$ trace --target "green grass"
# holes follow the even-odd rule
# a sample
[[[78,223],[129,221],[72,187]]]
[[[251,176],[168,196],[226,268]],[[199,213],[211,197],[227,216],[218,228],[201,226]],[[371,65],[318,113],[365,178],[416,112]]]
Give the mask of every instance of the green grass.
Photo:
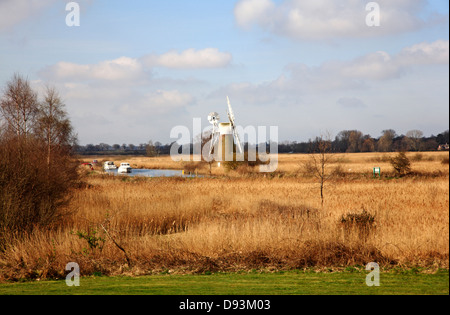
[[[129,277],[98,277],[80,278],[80,287],[67,287],[65,281],[41,281],[0,284],[0,295],[147,295],[449,295],[449,270],[441,270],[434,274],[429,274],[409,272],[398,272],[380,273],[380,287],[368,287],[365,283],[367,273],[361,271],[333,273],[298,272],[272,273],[245,273],[198,275],[158,275],[133,278]]]

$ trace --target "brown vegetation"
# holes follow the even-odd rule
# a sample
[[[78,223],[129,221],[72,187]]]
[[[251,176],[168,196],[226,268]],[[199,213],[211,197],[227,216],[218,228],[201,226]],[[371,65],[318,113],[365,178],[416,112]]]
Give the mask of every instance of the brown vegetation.
[[[214,177],[196,178],[126,178],[94,174],[85,178],[86,185],[76,190],[70,205],[77,212],[64,219],[58,227],[52,230],[40,230],[16,241],[0,255],[0,279],[64,277],[66,263],[77,262],[83,275],[98,273],[109,275],[123,274],[138,275],[160,272],[183,272],[232,271],[258,269],[337,268],[352,265],[364,265],[373,261],[383,266],[420,266],[429,268],[448,267],[449,245],[449,204],[448,165],[441,162],[446,153],[424,153],[421,161],[412,163],[412,174],[401,178],[393,178],[393,169],[380,153],[338,155],[335,164],[346,171],[330,180],[327,187],[327,197],[322,208],[319,187],[315,178],[304,174],[301,161],[309,158],[304,155],[281,155],[278,176],[254,172],[250,175],[232,171],[223,177],[217,167],[213,168]],[[179,166],[168,158],[137,158],[130,160],[137,164],[142,160],[144,167],[155,166],[159,160],[163,166]],[[387,175],[375,180],[372,174],[372,166],[381,166]]]
[[[43,101],[39,102],[37,94],[32,90],[28,81],[18,74],[7,84],[4,94],[0,99],[0,240],[0,251],[8,250],[15,238],[19,238],[33,233],[53,229],[70,210],[69,204],[70,190],[74,188],[78,178],[77,169],[77,164],[71,156],[71,147],[74,140],[70,123],[66,116],[63,105],[54,89],[48,88]]]

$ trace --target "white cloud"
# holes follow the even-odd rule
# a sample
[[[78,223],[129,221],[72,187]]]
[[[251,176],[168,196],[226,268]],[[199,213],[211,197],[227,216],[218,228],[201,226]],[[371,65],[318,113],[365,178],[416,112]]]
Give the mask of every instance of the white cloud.
[[[202,50],[188,49],[180,53],[176,51],[171,51],[160,55],[152,54],[142,57],[142,62],[148,67],[163,67],[177,69],[190,69],[213,68],[220,68],[228,66],[232,59],[232,55],[229,53],[220,52],[217,48],[207,48]]]
[[[385,52],[381,51],[372,53],[352,61],[340,64],[340,73],[345,77],[359,79],[367,79],[378,80],[389,79],[401,76],[412,67],[422,65],[445,64],[449,64],[449,41],[439,40],[431,43],[424,42],[405,48],[398,54],[392,56]]]
[[[44,8],[56,2],[56,0],[0,0],[0,32],[8,30],[27,19],[34,15],[38,13]]]
[[[197,100],[189,93],[175,89],[161,89],[155,86],[151,82],[147,85],[136,85],[133,80],[130,84],[120,84],[110,81],[97,81],[88,82],[73,82],[51,81],[60,93],[72,118],[80,140],[83,144],[95,142],[120,143],[131,140],[144,142],[153,137],[164,139],[168,136],[173,123],[170,118],[183,116],[190,106],[194,105]],[[39,84],[45,84],[41,80]],[[103,140],[92,140],[93,138]]]
[[[138,80],[117,84],[116,82],[103,80],[86,82],[73,82],[53,81],[57,88],[61,93],[64,99],[70,100],[71,105],[77,105],[73,107],[73,112],[78,115],[82,115],[85,111],[94,111],[98,113],[102,113],[114,120],[124,115],[128,117],[152,116],[169,113],[177,109],[191,105],[195,100],[191,94],[174,89],[162,89],[158,88],[150,81],[144,85],[140,85]],[[43,86],[44,81],[38,79],[33,87]]]
[[[175,110],[184,108],[190,105],[194,102],[194,98],[190,94],[181,92],[177,90],[158,90],[142,95],[138,98],[133,98],[131,102],[124,102],[124,104],[120,106],[119,112],[123,115],[130,116],[134,116],[138,117],[143,115],[146,116],[164,114]]]
[[[263,24],[270,23],[270,15],[275,7],[274,3],[271,2],[271,0],[246,0],[244,1],[239,1],[236,5],[234,12],[236,20],[239,26],[247,28],[253,24]]]
[[[432,43],[421,43],[402,49],[397,55],[391,55],[386,52],[380,51],[372,53],[347,61],[328,61],[316,67],[311,67],[304,64],[291,64],[286,67],[284,72],[275,80],[258,84],[248,83],[234,83],[220,89],[212,94],[212,96],[227,94],[240,98],[251,104],[268,104],[278,100],[287,101],[292,100],[296,102],[304,95],[320,95],[334,91],[360,91],[368,88],[375,82],[381,82],[401,78],[418,66],[449,64],[449,41],[439,40]]]
[[[432,43],[425,42],[414,45],[410,47],[404,48],[399,55],[399,59],[405,64],[449,64],[449,40],[438,40]]]
[[[340,63],[338,71],[342,77],[346,78],[379,80],[397,77],[401,74],[402,66],[387,53],[383,51],[379,51],[377,52],[368,54],[349,62]]]
[[[205,68],[222,67],[228,65],[231,60],[231,54],[222,53],[217,49],[209,48],[202,50],[189,49],[181,53],[170,52],[165,54],[149,56],[142,58],[121,57],[116,59],[103,61],[93,64],[84,64],[62,61],[42,69],[38,73],[39,79],[35,82],[54,84],[65,100],[71,113],[76,119],[81,141],[85,142],[89,141],[89,133],[111,138],[130,137],[130,133],[137,133],[136,137],[145,138],[147,134],[169,134],[170,130],[166,130],[172,122],[171,118],[185,116],[189,107],[196,104],[196,100],[191,91],[192,86],[200,82],[191,78],[174,80],[166,78],[155,78],[152,73],[153,67],[183,68]],[[114,126],[109,134],[105,134],[104,126],[106,122]],[[88,124],[84,119],[87,114],[90,118]],[[107,121],[99,119],[107,116]]]
[[[328,0],[305,1],[301,0],[284,0],[277,4],[271,0],[239,0],[235,7],[234,13],[237,24],[246,29],[253,25],[257,25],[266,31],[296,39],[308,39],[312,40],[349,37],[356,38],[376,36],[399,33],[414,30],[424,26],[429,22],[419,17],[420,10],[426,6],[427,0],[380,0],[376,1],[380,6],[380,13],[381,25],[377,27],[367,27],[366,18],[370,11],[366,11],[366,5],[370,2],[365,0],[344,0],[340,1]],[[435,16],[429,18],[435,20]]]
[[[51,66],[45,68],[40,71],[40,76],[48,80],[83,81],[98,80],[123,82],[126,81],[148,78],[151,70],[155,67],[163,67],[175,69],[221,68],[230,64],[232,57],[230,53],[223,53],[215,48],[207,48],[202,50],[189,49],[179,53],[173,51],[160,55],[148,55],[138,59],[124,56],[113,60],[102,61],[96,64],[79,64],[61,61]]]
[[[43,70],[40,72],[41,76],[55,80],[81,81],[90,80],[99,80],[114,81],[129,80],[141,78],[145,75],[143,67],[136,59],[125,57],[121,57],[114,60],[104,61],[97,64],[89,65],[83,65],[66,62],[60,62]]]

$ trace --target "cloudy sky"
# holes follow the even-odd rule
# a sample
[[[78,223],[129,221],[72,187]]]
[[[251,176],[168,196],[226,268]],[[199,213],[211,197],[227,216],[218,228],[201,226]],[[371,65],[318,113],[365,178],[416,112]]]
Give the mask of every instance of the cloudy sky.
[[[0,84],[1,88],[17,72],[27,77],[38,91],[48,84],[56,86],[63,98],[81,144],[97,143],[144,143],[150,140],[170,143],[170,130],[178,124],[192,128],[193,118],[202,117],[203,127],[208,127],[207,115],[214,110],[226,118],[226,96],[230,97],[239,126],[279,126],[279,140],[303,141],[325,132],[335,135],[344,129],[357,129],[378,138],[382,130],[393,129],[401,135],[412,129],[421,129],[426,135],[437,134],[449,128],[449,10],[448,0],[378,0],[380,26],[368,26],[376,21],[376,11],[370,11],[369,1],[359,0],[175,0],[157,1],[79,0],[80,26],[69,27],[66,23],[68,0],[0,0]]]

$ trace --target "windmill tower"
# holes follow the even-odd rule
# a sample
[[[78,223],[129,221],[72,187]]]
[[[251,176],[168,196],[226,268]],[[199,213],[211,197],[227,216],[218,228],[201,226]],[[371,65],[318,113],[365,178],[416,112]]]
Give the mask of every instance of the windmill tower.
[[[221,161],[231,161],[235,160],[234,153],[240,154],[244,153],[240,139],[238,134],[236,130],[236,126],[234,113],[231,106],[229,98],[227,96],[228,108],[228,112],[229,123],[219,123],[219,115],[215,112],[210,114],[208,117],[209,122],[213,125],[212,137],[210,151],[210,157],[212,161],[212,153],[218,142],[219,144],[217,152],[214,152],[215,159]]]

